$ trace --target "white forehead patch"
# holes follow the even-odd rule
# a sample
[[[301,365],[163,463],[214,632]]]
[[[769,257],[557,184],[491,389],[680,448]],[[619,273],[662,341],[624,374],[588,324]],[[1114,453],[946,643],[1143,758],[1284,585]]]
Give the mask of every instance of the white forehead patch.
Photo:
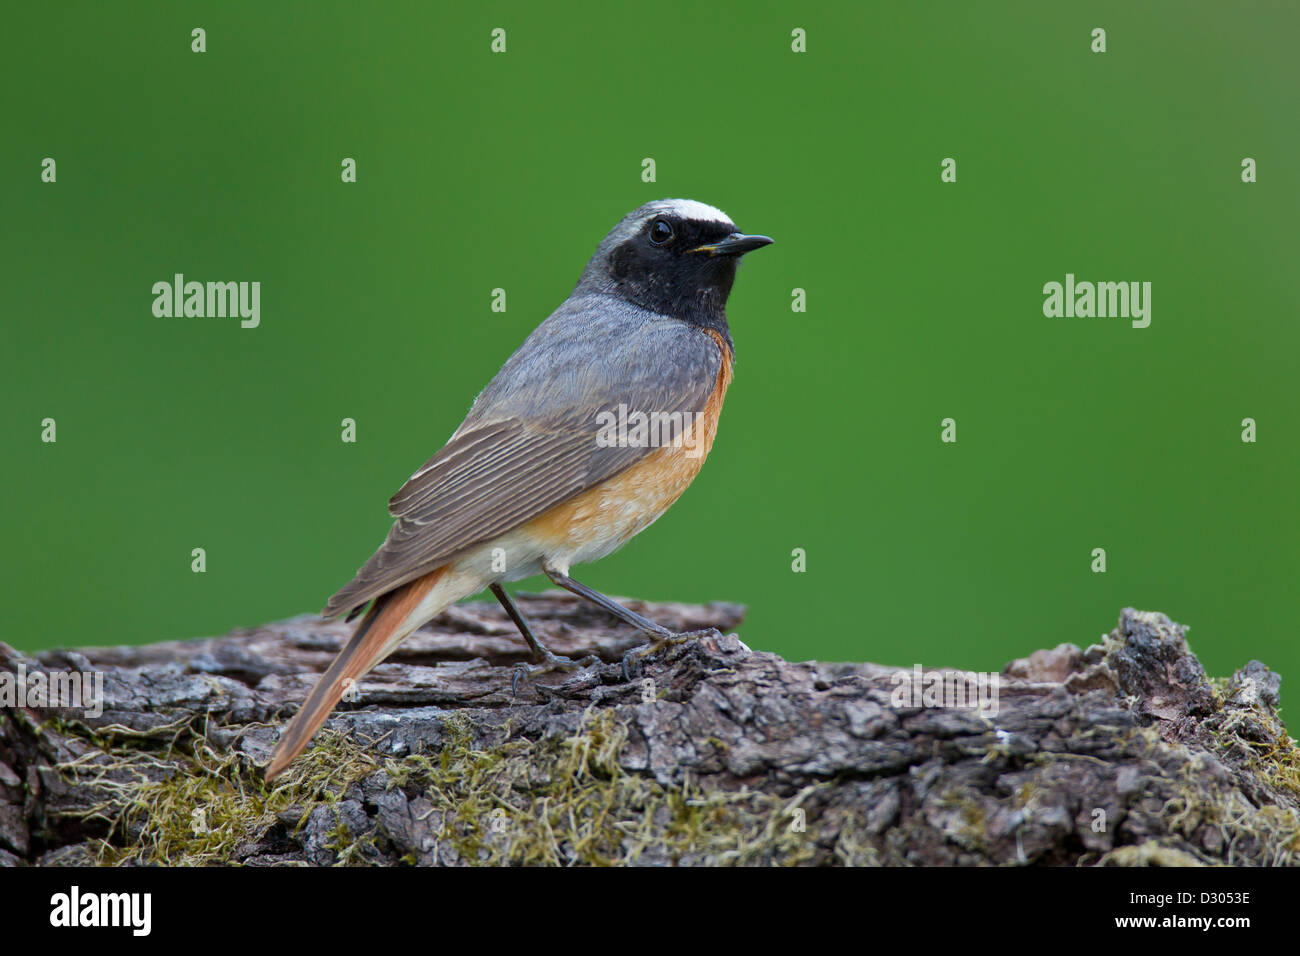
[[[665,201],[667,210],[687,220],[732,224],[732,220],[722,211],[709,205],[689,199],[675,199]]]

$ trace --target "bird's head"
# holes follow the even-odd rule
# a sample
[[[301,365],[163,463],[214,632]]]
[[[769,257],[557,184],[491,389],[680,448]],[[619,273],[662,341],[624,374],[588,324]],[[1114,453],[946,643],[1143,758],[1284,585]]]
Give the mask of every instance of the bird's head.
[[[736,269],[743,254],[773,242],[766,236],[741,234],[725,212],[694,200],[668,199],[647,203],[626,216],[600,243],[577,288],[614,294],[645,309],[707,326],[725,322],[724,307],[735,277]]]

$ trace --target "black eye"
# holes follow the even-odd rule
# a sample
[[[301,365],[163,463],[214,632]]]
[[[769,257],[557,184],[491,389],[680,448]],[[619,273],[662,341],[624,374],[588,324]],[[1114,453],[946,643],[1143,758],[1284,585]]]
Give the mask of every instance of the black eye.
[[[669,242],[673,238],[674,234],[671,224],[667,221],[663,219],[656,219],[650,227],[650,240],[653,244],[661,246]]]

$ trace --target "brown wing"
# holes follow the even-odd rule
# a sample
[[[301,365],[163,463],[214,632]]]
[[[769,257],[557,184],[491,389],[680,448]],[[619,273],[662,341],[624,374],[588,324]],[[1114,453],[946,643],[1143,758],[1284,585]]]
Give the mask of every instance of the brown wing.
[[[321,614],[327,618],[360,608],[365,603],[446,563],[451,558],[512,529],[630,465],[649,449],[633,448],[599,449],[606,454],[594,455],[595,431],[593,425],[564,422],[541,426],[510,419],[460,433],[390,499],[390,511],[397,519],[381,549],[359,570],[354,580],[332,597]]]
[[[403,485],[388,505],[397,520],[383,545],[358,572],[354,580],[332,597],[322,612],[326,618],[357,611],[369,601],[436,568],[620,472],[654,450],[647,447],[601,447],[596,440],[600,412],[617,410],[619,403],[644,411],[701,412],[714,386],[722,356],[707,336],[696,332],[681,342],[692,349],[689,361],[667,362],[662,350],[649,361],[642,381],[622,382],[616,397],[594,402],[595,388],[583,385],[585,401],[577,408],[559,383],[529,404],[550,404],[540,415],[491,417],[493,409],[514,411],[508,399],[496,400],[488,389],[453,439]]]

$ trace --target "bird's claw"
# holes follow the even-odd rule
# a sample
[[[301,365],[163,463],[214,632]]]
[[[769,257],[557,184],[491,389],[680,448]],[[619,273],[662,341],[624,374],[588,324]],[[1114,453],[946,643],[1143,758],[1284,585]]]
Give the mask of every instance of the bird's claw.
[[[542,647],[541,661],[531,665],[524,662],[516,664],[512,680],[512,696],[517,696],[518,683],[523,678],[558,671],[576,671],[601,662],[600,658],[593,654],[576,661],[564,656],[555,654]]]
[[[625,682],[632,681],[632,665],[654,654],[668,646],[675,646],[695,639],[707,637],[721,638],[721,633],[715,626],[684,632],[675,632],[662,636],[655,636],[644,644],[630,649],[622,657],[622,675]]]

